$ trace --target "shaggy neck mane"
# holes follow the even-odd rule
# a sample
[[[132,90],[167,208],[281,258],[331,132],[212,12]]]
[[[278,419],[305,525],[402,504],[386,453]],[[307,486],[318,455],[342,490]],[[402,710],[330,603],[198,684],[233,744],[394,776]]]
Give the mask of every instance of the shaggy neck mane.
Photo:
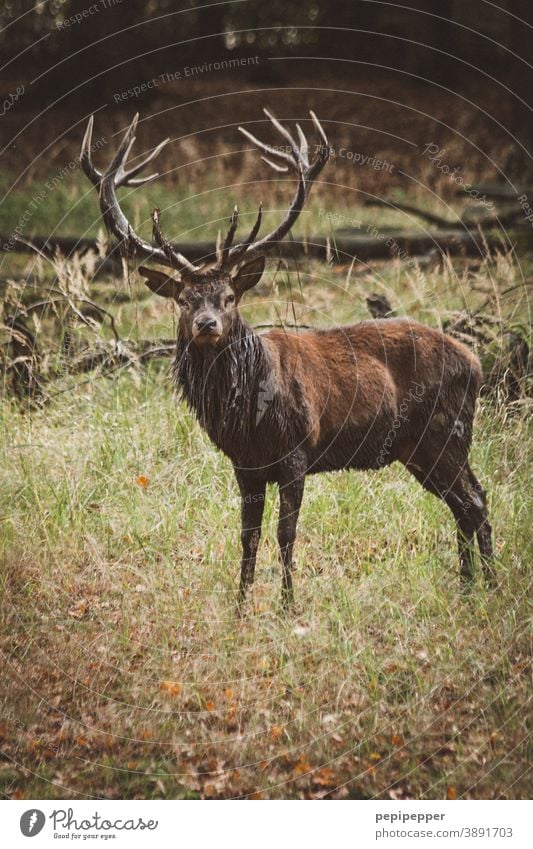
[[[177,385],[188,405],[195,413],[199,422],[218,447],[232,454],[231,448],[246,446],[255,427],[258,393],[267,382],[270,368],[264,347],[258,335],[238,316],[222,347],[198,346],[178,332],[174,373]]]

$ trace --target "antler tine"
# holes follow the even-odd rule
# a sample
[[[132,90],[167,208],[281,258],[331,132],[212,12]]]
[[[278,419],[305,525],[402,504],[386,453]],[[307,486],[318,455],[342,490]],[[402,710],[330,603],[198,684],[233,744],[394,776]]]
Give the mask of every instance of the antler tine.
[[[226,263],[238,224],[239,215],[238,208],[235,204],[230,221],[230,225],[223,244],[221,247],[219,241],[217,244],[217,248],[216,252],[217,256],[217,267],[221,269],[225,267]]]
[[[329,149],[329,142],[327,138],[326,134],[321,124],[313,110],[310,110],[310,114],[314,125],[323,144],[323,145]]]
[[[85,174],[95,186],[98,186],[101,180],[102,176],[101,172],[95,167],[92,161],[91,151],[92,143],[92,136],[94,121],[94,116],[90,116],[85,132],[82,143],[80,157],[80,163]]]
[[[221,252],[219,259],[219,267],[222,269],[229,265],[228,261],[231,257],[231,264],[235,264],[246,251],[248,247],[255,239],[260,229],[262,221],[262,203],[260,203],[256,220],[248,236],[245,241],[235,247],[233,251],[226,250]]]
[[[252,243],[255,239],[260,229],[262,221],[262,202],[260,202],[259,205],[257,217],[252,229],[249,235],[244,244],[246,247]]]
[[[289,170],[288,166],[282,166],[278,164],[273,162],[266,157],[261,155],[261,159],[266,163],[274,170],[281,173],[287,173]]]
[[[302,159],[304,163],[305,167],[309,167],[309,146],[306,138],[301,128],[300,124],[297,123],[296,126],[298,134],[300,145],[300,151]]]
[[[171,138],[166,138],[161,142],[139,163],[127,171],[122,172],[120,182],[114,181],[117,186],[127,185],[132,186],[138,186],[153,180],[159,176],[159,171],[141,179],[134,179],[144,168],[154,160],[169,142]],[[131,145],[124,159],[125,164]],[[133,138],[132,145],[134,140]]]
[[[230,222],[230,226],[227,233],[222,249],[223,256],[228,251],[232,244],[233,240],[238,224],[238,220],[239,216],[238,207],[235,205],[231,218]]]
[[[262,142],[246,129],[239,125],[238,130],[246,137],[257,147],[271,156],[277,157],[284,160],[290,165],[294,166],[294,160],[292,156],[284,151],[278,150]]]
[[[169,242],[162,236],[159,224],[159,210],[153,221],[153,232],[157,247],[144,240],[133,230],[121,208],[116,193],[116,189],[125,186],[138,186],[157,178],[157,173],[138,179],[134,179],[148,164],[154,160],[170,139],[165,139],[137,164],[126,171],[125,166],[135,141],[135,133],[139,118],[137,113],[128,128],[108,168],[103,173],[97,170],[92,162],[91,151],[94,120],[93,115],[89,120],[82,144],[80,160],[84,172],[99,192],[100,209],[105,223],[110,232],[119,240],[121,251],[127,255],[150,259],[172,268],[194,272],[200,270],[188,260]]]
[[[178,269],[182,266],[184,257],[174,249],[170,242],[163,236],[160,226],[160,208],[155,208],[152,213],[152,226],[153,236],[158,245],[164,253],[168,260],[171,267]]]
[[[276,171],[286,172],[290,168],[296,171],[298,183],[294,197],[284,219],[275,229],[258,241],[254,241],[259,230],[254,228],[253,236],[230,250],[228,259],[233,263],[237,262],[246,254],[255,252],[268,244],[278,242],[286,236],[298,218],[304,206],[314,181],[330,157],[331,149],[325,132],[314,112],[310,112],[311,118],[319,138],[318,150],[314,161],[309,162],[309,144],[300,126],[296,124],[299,142],[299,146],[289,131],[265,108],[266,115],[290,146],[291,153],[277,149],[260,141],[242,126],[237,129],[269,157],[260,157]],[[270,156],[285,163],[283,166],[269,159]]]
[[[295,156],[298,158],[299,150],[297,145],[294,139],[290,133],[276,118],[276,117],[265,108],[263,110],[264,114],[268,117],[271,122],[278,131],[289,143]]]
[[[135,141],[135,133],[140,113],[136,113],[123,138],[113,158],[107,174],[114,177],[116,186],[121,185],[120,180],[120,174],[124,166],[132,146]]]

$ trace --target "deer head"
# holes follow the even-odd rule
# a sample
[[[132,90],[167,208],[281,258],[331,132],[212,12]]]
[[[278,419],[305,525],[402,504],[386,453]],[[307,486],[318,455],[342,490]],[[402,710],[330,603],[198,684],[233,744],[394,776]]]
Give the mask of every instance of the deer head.
[[[216,346],[226,338],[236,318],[238,305],[244,293],[258,284],[266,262],[262,251],[267,245],[279,243],[288,233],[300,215],[314,181],[328,160],[331,150],[323,128],[314,113],[310,113],[318,138],[314,161],[309,160],[309,145],[300,126],[296,125],[299,142],[265,109],[265,114],[287,142],[281,150],[265,144],[243,128],[238,129],[266,155],[261,158],[277,172],[295,171],[297,175],[297,188],[291,204],[282,222],[268,234],[259,239],[262,217],[261,204],[255,222],[246,239],[234,246],[233,242],[238,224],[238,211],[235,206],[224,242],[217,245],[216,262],[197,267],[163,236],[160,224],[160,211],[155,209],[152,216],[154,244],[147,242],[136,234],[120,207],[116,192],[121,186],[137,186],[158,178],[158,173],[142,178],[136,177],[159,153],[168,142],[168,137],[139,163],[126,171],[126,164],[133,145],[139,115],[135,116],[107,170],[101,173],[93,164],[91,154],[93,116],[89,121],[82,145],[81,164],[85,174],[98,190],[101,211],[107,228],[118,239],[121,252],[126,256],[156,263],[170,269],[170,274],[142,264],[138,269],[151,291],[161,296],[174,299],[180,308],[180,331],[186,339],[200,346]]]

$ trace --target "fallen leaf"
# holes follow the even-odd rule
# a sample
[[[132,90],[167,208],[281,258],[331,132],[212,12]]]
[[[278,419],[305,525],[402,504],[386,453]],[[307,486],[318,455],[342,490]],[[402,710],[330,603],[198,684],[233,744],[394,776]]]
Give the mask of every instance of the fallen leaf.
[[[178,696],[181,692],[181,685],[175,681],[166,680],[161,683],[161,689],[167,693],[172,696]]]
[[[144,475],[140,475],[137,479],[137,484],[143,488],[147,488],[149,483],[149,479]]]
[[[311,772],[311,766],[309,762],[303,754],[293,767],[293,773],[296,775],[303,775]]]
[[[446,796],[447,800],[456,800],[457,798],[457,791],[455,787],[451,785],[447,787]]]
[[[336,773],[329,767],[323,767],[315,772],[312,777],[313,783],[318,786],[331,788],[338,784],[338,778]]]

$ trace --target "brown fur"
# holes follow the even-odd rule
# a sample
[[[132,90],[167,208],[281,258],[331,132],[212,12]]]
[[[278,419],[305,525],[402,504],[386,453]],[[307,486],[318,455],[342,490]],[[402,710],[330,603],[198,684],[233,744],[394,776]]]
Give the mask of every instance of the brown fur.
[[[176,298],[181,309],[175,369],[178,386],[213,441],[232,461],[242,497],[242,531],[241,600],[253,580],[267,482],[275,482],[281,491],[278,536],[283,572],[284,599],[292,597],[292,553],[306,474],[345,469],[377,469],[399,460],[427,490],[441,498],[451,509],[457,524],[462,578],[469,580],[473,574],[473,541],[476,534],[487,578],[491,578],[492,541],[484,491],[468,465],[475,405],[481,381],[480,362],[467,348],[441,332],[408,319],[383,319],[327,330],[289,332],[279,328],[259,336],[242,320],[237,307],[242,294],[258,282],[265,262],[262,258],[250,261],[236,275],[200,273],[179,282],[142,268],[152,290]]]

